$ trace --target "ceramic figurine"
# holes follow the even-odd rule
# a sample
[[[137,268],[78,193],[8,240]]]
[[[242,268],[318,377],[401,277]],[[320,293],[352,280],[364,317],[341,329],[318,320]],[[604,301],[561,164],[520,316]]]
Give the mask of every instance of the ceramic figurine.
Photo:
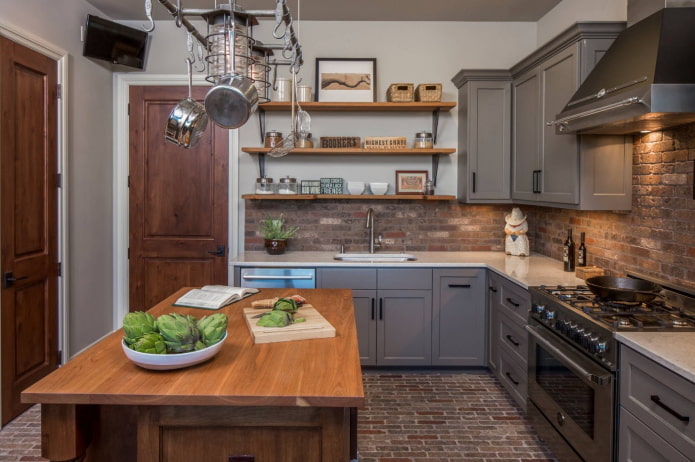
[[[524,216],[519,208],[513,208],[512,213],[505,216],[506,223],[505,228],[506,239],[505,240],[505,251],[507,255],[520,256],[526,256],[530,255],[529,242],[526,234],[528,230],[528,226],[525,214]]]

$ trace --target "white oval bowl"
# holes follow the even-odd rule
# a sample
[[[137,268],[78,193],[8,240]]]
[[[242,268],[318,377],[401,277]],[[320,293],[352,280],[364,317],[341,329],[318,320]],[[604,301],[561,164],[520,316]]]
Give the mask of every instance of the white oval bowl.
[[[121,343],[123,350],[127,358],[139,366],[147,369],[156,370],[167,370],[178,369],[194,365],[205,361],[211,358],[218,353],[227,337],[227,331],[224,336],[218,343],[204,349],[190,352],[174,354],[153,354],[140,352],[130,349],[123,339]]]
[[[359,195],[363,193],[365,188],[365,182],[349,181],[348,180],[347,187],[348,192],[352,195]]]
[[[370,183],[370,188],[373,194],[376,195],[383,195],[387,193],[389,187],[389,183],[383,182],[374,182]]]

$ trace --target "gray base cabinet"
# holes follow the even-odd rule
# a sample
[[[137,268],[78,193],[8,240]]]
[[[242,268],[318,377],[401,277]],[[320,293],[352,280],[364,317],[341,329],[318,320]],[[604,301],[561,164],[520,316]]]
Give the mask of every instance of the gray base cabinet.
[[[481,268],[449,269],[417,268],[342,268],[331,267],[317,269],[317,284],[318,288],[352,288],[361,362],[364,366],[485,366],[487,361],[486,308],[486,270]]]
[[[352,288],[361,360],[363,365],[409,366],[419,366],[432,365],[432,268],[319,268],[317,286],[321,288]]]
[[[695,454],[695,384],[676,374],[628,347],[620,345],[620,392],[619,449],[618,460],[628,462],[651,462],[660,461],[679,462],[692,461]]]
[[[522,409],[526,410],[527,392],[527,375],[528,341],[525,327],[531,304],[530,295],[526,289],[491,271],[489,277],[489,310],[490,314],[489,333],[490,337],[489,346],[490,356],[488,364],[502,384]]]
[[[486,310],[484,309],[486,300],[486,269],[434,269],[434,286],[433,333],[432,364],[440,366],[486,366]]]

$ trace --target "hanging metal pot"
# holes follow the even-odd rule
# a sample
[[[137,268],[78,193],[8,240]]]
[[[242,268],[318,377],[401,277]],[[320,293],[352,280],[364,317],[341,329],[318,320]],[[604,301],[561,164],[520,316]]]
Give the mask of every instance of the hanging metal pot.
[[[192,60],[186,59],[188,66],[188,97],[178,103],[171,112],[168,119],[165,130],[165,140],[172,143],[185,148],[189,148],[195,146],[199,141],[207,127],[208,117],[204,106],[191,97],[192,77]]]
[[[221,78],[218,84],[208,91],[205,100],[205,109],[214,123],[226,129],[232,129],[240,127],[246,122],[256,109],[258,105],[258,93],[253,81],[245,77],[234,75]]]

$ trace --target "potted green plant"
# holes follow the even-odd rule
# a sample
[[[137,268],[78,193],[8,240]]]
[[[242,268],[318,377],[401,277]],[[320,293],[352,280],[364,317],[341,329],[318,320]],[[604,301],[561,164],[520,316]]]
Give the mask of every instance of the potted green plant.
[[[267,252],[272,255],[278,255],[284,253],[287,244],[287,240],[295,235],[298,230],[298,227],[286,227],[282,213],[278,216],[274,217],[270,215],[266,215],[266,218],[260,221],[260,231],[265,240],[265,248]]]

